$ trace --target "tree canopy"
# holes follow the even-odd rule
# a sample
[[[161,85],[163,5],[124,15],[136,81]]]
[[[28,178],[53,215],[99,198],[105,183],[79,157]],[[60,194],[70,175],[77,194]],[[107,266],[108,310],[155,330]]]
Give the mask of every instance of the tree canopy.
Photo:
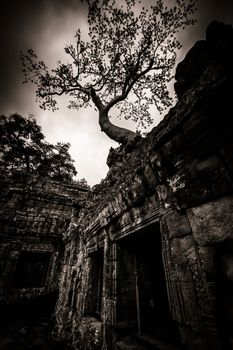
[[[38,125],[33,117],[25,118],[18,114],[12,114],[10,117],[0,116],[0,167],[10,175],[27,174],[25,175],[36,174],[48,177],[55,180],[60,180],[71,181],[73,176],[77,175],[77,172],[73,164],[73,161],[69,153],[70,143],[58,143],[55,145],[46,142],[40,126]]]
[[[131,143],[137,137],[134,132],[113,125],[110,120],[109,111],[115,106],[118,110],[118,116],[133,120],[140,128],[152,122],[150,107],[155,105],[159,111],[170,106],[172,102],[167,87],[172,78],[172,69],[175,64],[177,50],[182,47],[176,35],[180,30],[194,23],[193,16],[195,9],[195,0],[173,0],[173,6],[168,6],[164,0],[158,0],[149,7],[143,6],[143,1],[125,0],[120,2],[113,0],[86,0],[88,8],[88,23],[89,27],[88,40],[84,41],[80,27],[76,33],[76,45],[66,45],[65,51],[69,57],[69,63],[58,62],[57,67],[50,70],[43,61],[37,59],[37,55],[31,49],[25,54],[21,54],[26,81],[33,81],[37,86],[37,97],[42,108],[57,109],[57,97],[64,94],[70,96],[70,102],[68,107],[78,109],[92,105],[98,110],[100,127],[110,138],[123,144]]]

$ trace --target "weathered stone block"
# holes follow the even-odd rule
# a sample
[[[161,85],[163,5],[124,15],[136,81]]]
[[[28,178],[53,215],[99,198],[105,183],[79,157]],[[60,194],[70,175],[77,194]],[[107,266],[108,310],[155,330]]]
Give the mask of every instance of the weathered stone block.
[[[206,275],[207,281],[213,281],[215,273],[216,273],[214,264],[215,266],[214,258],[215,254],[216,246],[202,246],[198,249],[199,251],[201,262],[202,267]]]
[[[159,200],[162,205],[167,209],[171,207],[172,203],[172,199],[171,194],[167,186],[163,185],[160,185],[156,187],[156,192]]]
[[[161,180],[163,179],[165,175],[164,170],[164,166],[162,158],[162,156],[159,152],[155,152],[157,153],[154,153],[150,160],[151,162],[151,164],[155,172],[155,173],[159,180]]]
[[[173,169],[173,165],[184,151],[185,147],[186,139],[184,136],[183,130],[175,130],[177,131],[168,138],[170,139],[165,141],[167,142],[161,148],[163,155],[164,158],[163,163],[163,168],[165,164],[166,166],[166,173],[170,173]]]
[[[206,203],[196,207],[187,210],[187,214],[191,225],[194,237],[200,246],[204,246],[208,245],[215,244],[229,238],[233,238],[233,233],[232,229],[233,225],[233,218],[232,214],[233,210],[233,196],[227,196],[214,201]]]
[[[170,212],[164,216],[164,218],[166,222],[169,233],[169,237],[179,237],[183,236],[188,235],[191,233],[191,227],[188,219],[187,216],[176,211],[172,211]]]
[[[185,184],[181,186],[176,190],[175,194],[179,207],[183,209],[198,205],[199,204],[218,196],[223,195],[226,193],[232,192],[233,186],[231,179],[228,173],[226,168],[223,166],[212,170],[208,168],[204,168],[200,171],[196,171],[195,175],[188,172],[182,175],[182,183]],[[200,167],[205,163],[201,162]],[[196,165],[197,170],[198,165]]]
[[[153,189],[156,186],[157,182],[158,182],[154,172],[151,167],[150,165],[147,165],[144,170],[144,175],[146,179],[149,190]]]
[[[183,166],[179,167],[179,171],[184,177],[186,173],[187,173],[194,177],[199,175],[198,174],[198,173],[202,174],[201,173],[205,174],[207,172],[211,172],[219,168],[219,169],[224,168],[224,164],[221,158],[216,154],[213,154],[203,159],[194,158],[190,158],[183,162]]]
[[[175,262],[180,267],[188,265],[190,259],[196,259],[196,251],[195,242],[192,235],[188,235],[188,236],[172,238],[170,242],[171,250],[172,255]],[[188,274],[187,279],[190,279],[190,276]]]
[[[142,176],[136,175],[134,178],[128,191],[128,197],[129,203],[133,206],[139,205],[144,199],[145,195],[145,188]]]

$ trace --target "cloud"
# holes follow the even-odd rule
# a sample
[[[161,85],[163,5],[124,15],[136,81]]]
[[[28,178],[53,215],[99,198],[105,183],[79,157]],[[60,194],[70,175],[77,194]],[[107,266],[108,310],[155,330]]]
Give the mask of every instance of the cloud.
[[[108,149],[112,146],[116,147],[116,143],[108,139],[100,130],[97,118],[97,113],[90,110],[86,111],[68,111],[65,107],[65,103],[61,102],[62,108],[56,113],[41,111],[35,101],[35,87],[30,85],[22,85],[23,77],[18,53],[32,47],[49,65],[55,64],[58,59],[64,58],[64,46],[73,41],[73,36],[77,27],[82,27],[84,31],[88,31],[85,20],[85,5],[79,0],[42,0],[38,1],[26,0],[5,1],[4,6],[1,10],[0,27],[1,34],[0,39],[0,82],[1,86],[0,103],[0,114],[7,114],[17,112],[23,115],[32,113],[36,116],[49,142],[65,141],[71,143],[71,156],[76,159],[79,177],[86,177],[90,184],[94,184],[104,177],[107,171],[106,160]],[[179,59],[182,59],[186,52],[196,41],[204,38],[207,25],[214,19],[232,24],[233,0],[197,0],[198,9],[197,16],[198,22],[194,27],[187,29],[179,34],[184,48],[179,54]],[[121,125],[132,128],[132,124],[121,121]],[[155,114],[155,125],[160,120],[161,116]],[[113,120],[120,123],[114,116]],[[144,0],[145,3],[153,0]]]
[[[17,101],[20,105],[23,92],[21,84],[23,79],[21,64],[19,58],[20,52],[32,48],[38,51],[43,56],[45,50],[49,52],[50,59],[54,58],[54,48],[59,50],[63,55],[63,48],[68,35],[71,41],[78,24],[75,19],[82,19],[85,9],[83,4],[78,0],[43,0],[37,1],[24,0],[20,1],[11,1],[5,2],[5,6],[3,11],[1,11],[1,33],[4,33],[0,39],[1,54],[0,59],[0,78],[1,84],[0,107],[3,112],[12,106],[12,100]]]

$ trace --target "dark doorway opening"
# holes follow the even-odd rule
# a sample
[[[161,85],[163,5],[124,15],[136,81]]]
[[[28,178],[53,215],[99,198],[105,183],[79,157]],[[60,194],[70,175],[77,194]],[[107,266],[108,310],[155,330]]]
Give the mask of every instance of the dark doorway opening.
[[[102,303],[103,277],[103,262],[104,258],[103,253],[103,249],[99,249],[99,250],[91,254],[90,255],[90,270],[89,274],[88,293],[87,311],[87,315],[93,316],[100,320],[101,320],[102,307]]]
[[[51,254],[49,253],[35,252],[23,251],[20,256],[16,268],[12,282],[12,288],[29,288],[42,287],[45,285],[47,274],[49,264],[51,256]]]
[[[147,335],[166,342],[173,343],[177,343],[178,339],[178,334],[175,323],[172,319],[169,308],[162,257],[162,247],[160,231],[158,225],[153,225],[131,236],[123,239],[119,242],[119,270],[118,289],[117,326],[128,331],[128,333],[135,333],[141,335]]]

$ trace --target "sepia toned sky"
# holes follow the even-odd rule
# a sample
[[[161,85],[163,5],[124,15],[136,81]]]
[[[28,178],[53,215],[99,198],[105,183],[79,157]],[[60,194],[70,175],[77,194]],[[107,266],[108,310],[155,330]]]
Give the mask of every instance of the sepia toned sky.
[[[19,57],[19,52],[31,48],[50,66],[54,66],[59,59],[65,60],[64,47],[68,44],[74,42],[74,34],[79,26],[83,32],[87,31],[85,4],[78,0],[8,0],[1,6],[0,21],[0,114],[8,115],[15,112],[25,116],[32,114],[36,117],[38,124],[42,126],[42,130],[48,142],[52,143],[61,142],[71,142],[70,152],[75,162],[78,173],[78,178],[85,178],[91,186],[99,182],[106,174],[108,170],[106,159],[110,147],[115,147],[119,145],[108,138],[100,129],[98,123],[98,113],[91,109],[85,110],[73,111],[66,109],[66,102],[63,97],[60,101],[60,111],[53,112],[41,110],[35,102],[35,86],[28,84],[22,84],[23,78],[22,69]],[[183,47],[177,56],[180,61],[196,41],[204,38],[207,25],[214,19],[233,24],[233,0],[197,0],[198,11],[196,16],[198,21],[195,26],[180,33],[180,37]],[[112,121],[129,128],[134,129],[134,125],[128,121],[124,121],[113,118]],[[162,116],[155,112],[154,119],[154,126],[158,124]],[[142,0],[145,4],[148,0]]]

